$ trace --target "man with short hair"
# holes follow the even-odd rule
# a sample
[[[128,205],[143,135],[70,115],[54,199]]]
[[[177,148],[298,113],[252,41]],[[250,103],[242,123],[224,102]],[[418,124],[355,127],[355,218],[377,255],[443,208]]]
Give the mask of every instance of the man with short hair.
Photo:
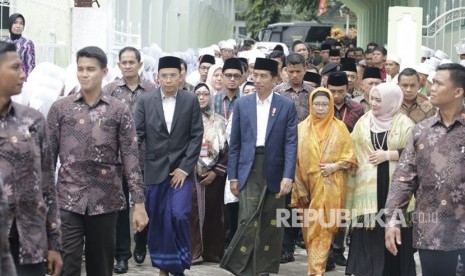
[[[381,78],[381,73],[379,69],[375,67],[367,67],[369,68],[365,68],[362,79],[361,85],[362,91],[362,95],[359,96],[354,98],[353,100],[358,103],[362,105],[365,113],[371,109],[369,102],[369,94],[372,88],[377,85],[381,83],[382,83]]]
[[[273,92],[282,95],[294,103],[297,111],[298,123],[299,123],[307,118],[309,114],[309,97],[314,88],[303,82],[306,70],[306,61],[303,56],[296,53],[291,53],[286,58],[286,70],[289,77],[287,81],[278,86],[273,89]],[[281,259],[281,263],[285,263],[294,261],[294,252],[296,233],[297,228],[290,227],[286,227],[284,234],[283,246]],[[290,194],[286,196],[286,207],[289,212],[293,210],[288,207],[292,198]],[[292,220],[289,216],[288,223],[292,225]]]
[[[145,201],[138,153],[136,133],[132,114],[128,106],[116,99],[102,92],[102,80],[108,72],[106,54],[99,47],[89,46],[77,51],[77,77],[81,87],[80,92],[56,101],[51,107],[47,118],[51,142],[52,160],[55,165],[59,157],[61,165],[58,171],[58,195],[61,211],[63,239],[63,276],[76,276],[81,274],[82,251],[85,246],[86,266],[86,275],[101,276],[112,275],[115,250],[115,236],[118,211],[124,210],[127,206],[122,184],[122,177],[126,178],[134,205],[133,224],[135,232],[141,232],[147,224],[148,220],[144,205]]]
[[[372,60],[373,66],[379,68],[381,71],[381,78],[382,82],[385,82],[387,73],[386,74],[385,59],[387,52],[385,48],[381,46],[380,46],[373,48]]]
[[[1,237],[0,242],[1,254],[0,271],[1,275],[44,276],[48,273],[54,276],[61,275],[62,261],[60,254],[62,248],[61,223],[57,200],[56,188],[54,180],[54,170],[46,121],[41,113],[31,108],[12,101],[12,97],[20,94],[26,78],[25,73],[22,68],[15,44],[0,41],[0,182],[3,182],[2,188],[1,210]]]
[[[419,78],[418,74],[414,69],[410,68],[405,68],[399,75],[399,86],[403,92],[404,96],[403,103],[401,107],[400,112],[401,112],[409,117],[416,123],[418,123],[436,114],[436,108],[429,102],[427,97],[418,92],[419,90]]]
[[[385,217],[387,225],[385,237],[386,247],[393,255],[399,254],[396,245],[406,241],[401,236],[401,219],[400,214],[405,214],[410,199],[415,195],[415,206],[413,224],[413,246],[418,249],[423,276],[442,275],[456,275],[457,260],[459,255],[465,256],[465,246],[463,242],[465,238],[464,224],[465,218],[465,205],[463,194],[465,176],[464,163],[465,146],[463,140],[465,136],[465,110],[463,105],[465,86],[465,67],[452,63],[440,65],[434,78],[431,90],[431,103],[439,109],[436,115],[422,121],[415,126],[402,154],[393,176],[385,207]]]
[[[364,58],[364,52],[363,48],[359,47],[357,47],[353,50],[355,50],[355,55],[354,59],[355,58],[357,63],[363,60]]]
[[[180,59],[181,63],[181,71],[180,80],[178,88],[189,92],[194,92],[194,86],[189,83],[186,81],[187,73],[187,63],[184,59]]]
[[[386,72],[387,75],[386,82],[390,82],[391,81],[395,83],[398,83],[398,75],[400,71],[400,66],[401,62],[400,58],[395,55],[391,54],[390,54],[388,55],[387,55],[385,64]]]
[[[353,129],[353,128],[358,120],[364,113],[363,106],[356,102],[347,98],[348,86],[348,81],[347,76],[345,72],[334,72],[329,75],[327,84],[327,88],[332,92],[334,98],[335,112],[334,116],[344,122],[350,133]]]
[[[263,273],[278,273],[279,268],[284,229],[276,225],[276,211],[285,207],[285,197],[291,190],[295,172],[297,148],[297,113],[294,104],[282,96],[271,91],[279,73],[277,61],[257,57],[253,76],[256,94],[240,98],[234,108],[228,165],[228,174],[231,184],[231,192],[240,198],[239,226],[233,239],[226,251],[220,266],[236,275],[259,275]]]
[[[292,47],[292,52],[295,53],[302,55],[306,61],[309,57],[309,52],[307,47],[302,41],[298,40],[297,40],[293,42]]]
[[[235,102],[240,96],[239,91],[240,81],[242,77],[243,72],[242,65],[240,60],[236,58],[231,58],[226,60],[222,68],[223,76],[224,90],[217,94],[214,98],[214,104],[215,112],[224,117],[227,121],[233,110]]]
[[[332,47],[331,48],[331,44],[327,43],[323,43],[321,46],[320,55],[322,58],[322,62],[318,65],[317,66],[320,70],[327,64],[330,62],[329,59],[329,53]]]
[[[103,89],[104,94],[114,97],[127,105],[133,115],[134,115],[137,101],[142,94],[152,92],[156,87],[155,83],[140,77],[138,73],[143,64],[140,53],[136,48],[128,46],[120,50],[118,66],[122,74],[122,78],[106,85]],[[128,182],[125,175],[122,182],[124,195],[126,200],[126,209],[118,212],[116,232],[116,240],[114,272],[118,274],[126,273],[128,269],[128,260],[132,257],[131,250],[130,220],[129,217],[129,195]],[[136,245],[134,252],[134,259],[136,263],[143,263],[146,252],[146,242],[138,243],[138,241],[145,241],[147,237],[142,237],[147,232],[136,233],[134,238]],[[139,154],[139,165],[143,169],[144,146]]]
[[[297,112],[298,118],[299,123],[305,119],[309,114],[309,94],[315,89],[303,82],[303,79],[306,72],[306,62],[304,58],[300,55],[295,53],[290,53],[286,58],[286,69],[288,76],[288,80],[280,85],[276,86],[272,91],[285,97],[290,100],[295,104]]]
[[[277,85],[281,84],[286,79],[284,78],[283,77],[283,68],[287,67],[286,66],[286,57],[283,51],[274,51],[270,53],[268,58],[269,58],[278,62],[278,73],[279,71]]]
[[[371,49],[367,49],[365,52],[365,56],[364,61],[366,67],[373,67],[373,51]]]
[[[145,141],[146,146],[144,164],[144,182],[146,186],[146,204],[150,220],[148,235],[148,245],[152,266],[160,268],[160,276],[166,276],[170,273],[177,276],[184,275],[184,270],[190,268],[191,260],[189,219],[191,210],[191,203],[194,169],[199,157],[203,134],[203,122],[197,95],[178,88],[181,70],[180,59],[172,56],[166,56],[159,59],[158,75],[160,87],[153,92],[144,95],[138,100],[135,116],[135,121],[139,145]]]

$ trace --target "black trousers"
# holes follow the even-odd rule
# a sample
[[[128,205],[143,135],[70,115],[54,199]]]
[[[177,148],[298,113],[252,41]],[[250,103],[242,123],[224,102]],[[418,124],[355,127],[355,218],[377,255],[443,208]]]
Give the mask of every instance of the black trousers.
[[[124,194],[126,199],[126,210],[119,211],[117,220],[116,225],[116,233],[115,256],[115,260],[120,261],[128,260],[132,257],[131,250],[130,219],[129,196],[129,191],[126,179],[123,176],[123,181],[122,185]]]
[[[9,238],[10,245],[10,249],[15,265],[16,271],[18,276],[45,276],[46,274],[46,263],[31,264],[27,264],[21,265],[19,262],[19,237]]]
[[[115,260],[119,261],[128,260],[132,257],[131,248],[131,238],[130,229],[131,225],[130,214],[130,206],[129,191],[126,179],[123,177],[123,191],[127,202],[126,209],[118,212],[118,216],[116,226],[116,233],[115,256]],[[147,244],[147,240],[148,226],[141,232],[134,233],[135,251],[146,251]]]
[[[285,227],[284,232],[283,242],[282,253],[289,253],[293,254],[295,250],[295,241],[297,238],[299,228],[292,227],[292,217],[294,216],[289,216],[287,220],[287,223],[291,226],[289,227]],[[290,193],[286,195],[285,200],[285,205],[288,212],[292,213],[292,208],[288,207],[291,201],[291,193]]]
[[[79,214],[61,210],[62,230],[62,239],[63,243],[62,247],[63,269],[62,276],[81,276],[82,252],[85,240],[86,274],[89,276],[111,276],[113,271],[113,260],[115,252],[115,240],[116,224],[118,213],[111,213],[93,216]]]
[[[227,247],[233,238],[238,227],[239,213],[239,202],[233,202],[235,203],[230,203],[226,204],[225,208],[226,212],[228,230],[227,228],[226,232],[226,238],[225,247]]]
[[[418,249],[419,253],[423,276],[433,276],[437,275],[446,276],[456,276],[456,271],[458,259],[459,254],[464,254],[465,250],[442,251],[436,250],[428,250]]]

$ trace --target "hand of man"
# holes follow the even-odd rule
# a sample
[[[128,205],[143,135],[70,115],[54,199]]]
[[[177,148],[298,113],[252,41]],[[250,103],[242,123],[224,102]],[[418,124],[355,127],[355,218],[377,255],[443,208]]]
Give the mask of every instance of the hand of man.
[[[337,168],[337,164],[331,163],[320,163],[320,166],[321,174],[326,177],[335,172],[336,172]]]
[[[203,179],[200,182],[201,185],[207,186],[209,185],[215,180],[216,176],[215,172],[211,171],[209,171],[202,175]]]
[[[239,188],[238,181],[230,181],[230,189],[232,194],[237,197],[239,196]]]
[[[387,161],[387,158],[386,151],[382,150],[375,150],[369,157],[369,162],[374,165],[377,165],[386,161]]]
[[[170,176],[172,176],[171,183],[171,187],[175,188],[174,189],[178,188],[182,188],[182,187],[187,176],[186,175],[183,171],[178,168],[171,173],[170,172]]]
[[[399,228],[397,227],[389,227],[391,228],[387,228],[385,236],[385,243],[387,250],[393,254],[395,256],[396,256],[398,251],[397,249],[397,245],[401,245],[401,233]]]
[[[308,208],[309,206],[309,200],[307,196],[303,196],[299,198],[299,202],[302,208]]]
[[[133,227],[134,231],[137,232],[142,232],[148,223],[148,217],[145,208],[145,204],[143,203],[136,203],[134,206],[134,211],[132,219]]]
[[[288,194],[289,194],[292,189],[292,180],[287,178],[283,178],[280,184],[280,188],[279,197],[284,196]]]
[[[63,264],[61,256],[59,252],[54,250],[49,250],[47,256],[47,274],[53,276],[57,276],[61,275],[61,272]]]

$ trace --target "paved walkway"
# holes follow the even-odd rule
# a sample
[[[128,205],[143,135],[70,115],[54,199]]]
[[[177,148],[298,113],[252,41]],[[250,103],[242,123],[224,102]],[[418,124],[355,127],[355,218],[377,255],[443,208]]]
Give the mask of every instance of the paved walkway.
[[[298,248],[295,254],[295,262],[280,265],[280,272],[276,275],[289,276],[302,276],[307,274],[307,258],[305,250]],[[234,275],[218,267],[218,264],[212,263],[203,263],[203,264],[192,266],[191,269],[185,272],[186,276],[221,276]],[[119,275],[130,276],[147,276],[149,275],[154,276],[158,275],[158,270],[152,267],[148,258],[146,258],[145,262],[141,265],[136,264],[132,258],[129,263],[129,269],[128,273]],[[345,267],[337,266],[335,270],[324,274],[326,276],[337,276],[344,275]],[[421,271],[419,265],[418,254],[416,254],[417,268],[417,275],[421,275]],[[82,276],[86,275],[84,265],[82,271]]]

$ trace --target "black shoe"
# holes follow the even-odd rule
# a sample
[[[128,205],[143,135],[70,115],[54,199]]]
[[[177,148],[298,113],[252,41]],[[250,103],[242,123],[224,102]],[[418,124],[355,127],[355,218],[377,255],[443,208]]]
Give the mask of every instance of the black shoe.
[[[342,253],[340,254],[334,254],[334,260],[335,264],[339,265],[340,266],[347,266],[347,260],[343,254]]]
[[[280,260],[280,263],[284,263],[293,262],[295,260],[293,254],[294,253],[288,252],[284,252],[284,254],[283,252]]]
[[[146,249],[142,250],[135,249],[133,253],[134,261],[138,264],[142,264],[144,262],[146,255]]]
[[[114,272],[117,274],[123,274],[127,272],[128,270],[128,261],[126,260],[120,260],[122,261],[117,261],[115,265],[114,266]]]
[[[302,249],[306,249],[304,241],[298,240],[296,241],[296,245]]]
[[[332,262],[327,262],[325,272],[331,271],[335,269],[335,264]]]

